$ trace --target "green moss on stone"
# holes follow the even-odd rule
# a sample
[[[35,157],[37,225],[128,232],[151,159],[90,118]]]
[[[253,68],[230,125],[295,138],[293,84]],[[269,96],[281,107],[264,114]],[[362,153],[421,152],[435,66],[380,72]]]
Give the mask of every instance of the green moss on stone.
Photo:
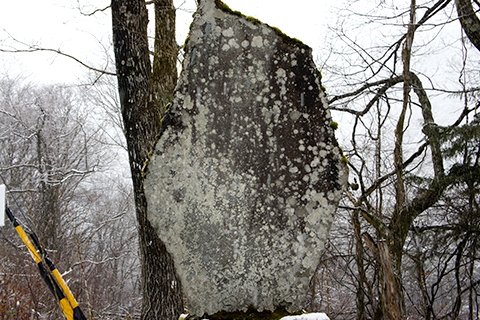
[[[338,128],[338,123],[333,121],[332,121],[330,125],[330,126],[333,130],[337,130]]]
[[[280,29],[276,27],[268,26],[273,29],[275,33],[283,39],[286,43],[290,44],[297,45],[304,48],[309,50],[311,48],[305,44],[300,40],[296,38],[292,38],[287,35],[280,30]]]
[[[141,175],[142,179],[144,179],[146,175],[146,173],[149,163],[150,160],[153,155],[153,153],[155,146],[156,142],[155,142],[153,147],[151,151],[148,153],[147,158],[144,162],[144,163],[141,170]],[[158,136],[159,135],[156,135],[155,140],[156,141]],[[162,119],[163,121],[163,118]]]
[[[188,41],[190,37],[189,38],[189,34],[188,34],[186,39],[182,48],[183,51],[185,51]]]
[[[141,176],[143,180],[145,177],[145,173],[149,163],[149,158],[147,158],[144,163],[141,171]],[[149,157],[151,156],[149,152]]]
[[[227,5],[220,0],[215,0],[216,7],[223,11],[231,14],[236,16],[245,18],[246,20],[255,24],[263,24],[261,21],[253,17],[247,16],[238,11],[234,11]],[[279,29],[266,24],[269,27],[273,29],[275,33],[283,39],[286,43],[296,45],[304,48],[305,49],[310,50],[310,47],[308,46],[298,39],[289,37],[289,36],[284,33]]]
[[[189,32],[184,43],[182,50],[185,51],[187,44],[190,38],[190,33],[193,25],[193,21],[192,21],[189,27]]]
[[[227,12],[238,16],[242,16],[242,14],[240,12],[236,11],[234,11],[227,5],[222,1],[220,0],[215,0],[215,3],[217,7],[218,8],[225,12]]]
[[[261,24],[262,22],[256,18],[249,16],[245,16],[246,20],[254,24]]]
[[[339,149],[342,157],[341,162],[342,164],[347,165],[349,162],[347,158],[344,154],[343,150],[340,146]]]
[[[317,70],[319,79],[320,81],[321,83],[321,81],[323,77],[323,76],[320,70]],[[321,89],[324,93],[326,97],[327,95],[326,88],[322,85],[321,84]]]

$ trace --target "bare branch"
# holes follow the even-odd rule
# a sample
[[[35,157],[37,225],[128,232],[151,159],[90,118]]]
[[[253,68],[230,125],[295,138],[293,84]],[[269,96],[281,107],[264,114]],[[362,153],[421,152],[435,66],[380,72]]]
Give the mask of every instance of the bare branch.
[[[363,85],[362,87],[352,92],[337,96],[334,96],[332,99],[328,100],[329,105],[330,104],[338,100],[356,96],[362,93],[366,90],[373,87],[384,85],[384,87],[388,87],[389,88],[396,84],[401,82],[403,81],[403,77],[402,76],[398,76],[393,78],[385,79]],[[360,112],[354,110],[350,111],[346,109],[345,109],[338,108],[333,110],[345,111],[350,112],[354,114],[359,113],[359,115],[362,115],[369,111],[368,110]]]
[[[92,16],[97,13],[99,12],[103,12],[109,9],[110,9],[111,6],[107,6],[107,7],[101,9],[97,9],[90,13],[86,13],[82,12],[80,8],[79,9],[80,13],[85,16]]]
[[[99,69],[91,66],[85,63],[79,59],[70,54],[64,52],[59,49],[43,48],[36,45],[30,45],[19,40],[14,38],[12,35],[9,35],[12,40],[17,43],[21,45],[26,47],[26,49],[8,49],[0,48],[0,52],[11,53],[21,53],[44,52],[52,52],[68,58],[73,60],[90,70],[101,73],[103,75],[109,75],[116,76],[116,74],[108,71]]]
[[[379,231],[382,237],[385,238],[389,235],[390,231],[387,225],[377,216],[370,213],[366,210],[360,207],[355,207],[339,206],[339,208],[346,209],[354,211],[357,210],[363,216],[365,220],[371,224],[377,231]]]

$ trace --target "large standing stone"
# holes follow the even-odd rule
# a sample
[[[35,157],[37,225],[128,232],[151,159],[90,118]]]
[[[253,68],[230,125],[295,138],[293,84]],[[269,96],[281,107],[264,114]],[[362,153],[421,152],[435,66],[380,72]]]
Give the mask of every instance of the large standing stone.
[[[345,171],[331,125],[331,118],[309,47],[260,22],[225,9],[220,1],[202,0],[193,22],[187,43],[183,69],[172,104],[164,122],[163,130],[150,161],[144,187],[148,202],[148,217],[174,258],[187,298],[189,312],[196,315],[211,314],[221,311],[244,310],[251,306],[261,311],[284,307],[290,311],[301,310],[310,281],[318,262],[345,182]]]

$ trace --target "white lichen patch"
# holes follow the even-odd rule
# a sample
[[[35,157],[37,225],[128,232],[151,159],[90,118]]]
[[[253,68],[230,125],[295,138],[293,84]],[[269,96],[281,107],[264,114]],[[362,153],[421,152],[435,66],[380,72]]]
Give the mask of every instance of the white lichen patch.
[[[235,39],[230,39],[228,42],[229,46],[234,47],[232,48],[238,49],[240,47],[237,43]]]
[[[222,35],[225,37],[232,37],[234,35],[234,31],[233,31],[232,27],[231,27],[227,29],[222,31]]]
[[[282,305],[291,311],[301,310],[309,284],[325,242],[345,180],[345,173],[330,124],[331,120],[310,51],[287,43],[269,27],[217,9],[213,0],[203,0],[195,16],[190,38],[186,46],[182,72],[173,101],[165,120],[166,125],[149,163],[144,188],[148,203],[148,218],[172,255],[187,298],[189,312],[196,315],[211,314],[222,310],[229,311],[242,310],[252,306],[260,310],[273,310]]]
[[[258,47],[259,48],[263,46],[263,40],[262,36],[254,36],[251,44],[253,48],[254,47]]]

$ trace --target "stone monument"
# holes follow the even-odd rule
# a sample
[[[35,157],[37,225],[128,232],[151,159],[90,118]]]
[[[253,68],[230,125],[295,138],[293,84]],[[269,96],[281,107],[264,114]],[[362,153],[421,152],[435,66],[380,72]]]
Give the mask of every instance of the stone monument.
[[[318,72],[313,61],[310,48],[299,41],[288,37],[276,29],[233,11],[217,0],[202,0],[196,13],[186,45],[182,71],[172,103],[164,120],[162,131],[145,171],[146,176],[144,188],[148,203],[148,218],[173,256],[187,298],[189,314],[202,315],[225,311],[229,312],[251,308],[261,311],[283,308],[291,312],[302,309],[309,285],[325,243],[346,179],[346,169],[332,129],[332,122]]]

